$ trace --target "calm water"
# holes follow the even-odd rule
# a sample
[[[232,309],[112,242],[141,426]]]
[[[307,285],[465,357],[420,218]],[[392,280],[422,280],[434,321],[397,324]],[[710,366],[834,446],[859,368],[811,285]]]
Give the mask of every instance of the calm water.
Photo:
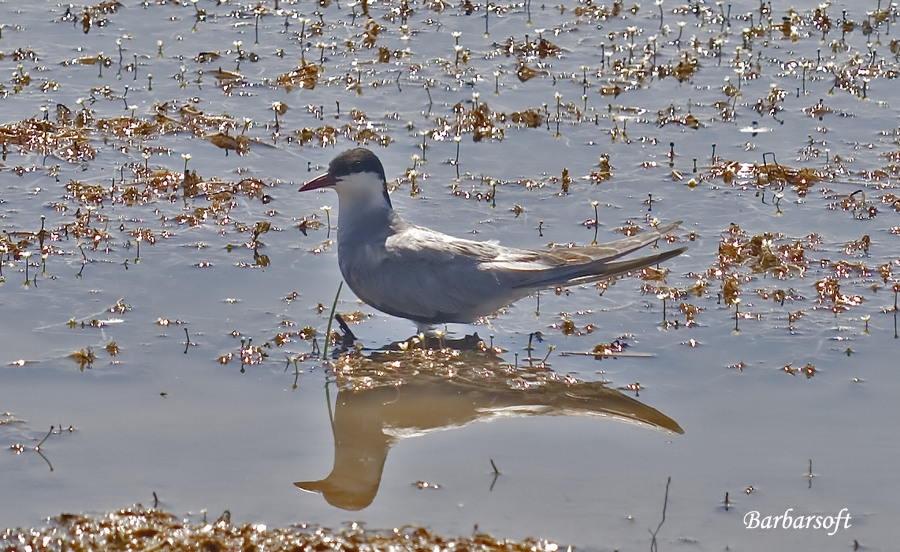
[[[900,262],[896,189],[898,93],[894,14],[845,2],[824,8],[832,26],[823,34],[815,3],[788,4],[639,2],[631,6],[504,4],[479,5],[470,16],[458,4],[372,2],[368,27],[360,4],[279,3],[195,3],[128,3],[109,13],[42,2],[2,5],[0,120],[6,150],[0,166],[0,223],[4,248],[0,294],[0,440],[0,527],[37,526],[61,512],[102,512],[138,502],[196,518],[231,510],[233,520],[281,526],[305,522],[335,527],[351,519],[375,528],[419,524],[449,535],[481,531],[516,539],[534,536],[596,550],[646,548],[656,527],[659,548],[748,549],[892,548],[898,484],[894,397],[898,396],[895,286]],[[405,391],[339,392],[302,329],[312,327],[322,337],[340,279],[333,240],[340,217],[333,193],[296,194],[299,185],[360,140],[379,153],[392,184],[394,206],[409,219],[452,233],[528,247],[613,240],[624,226],[684,220],[675,243],[689,245],[688,253],[667,263],[666,283],[629,277],[604,290],[588,285],[521,301],[486,324],[448,328],[456,336],[474,331],[506,351],[500,357],[466,356],[459,371],[525,367],[530,333],[542,332],[531,353],[558,374],[586,381],[568,391],[513,393],[501,378],[474,385],[410,377]],[[337,312],[362,314],[352,329],[367,349],[410,336],[414,326],[361,305],[344,287]],[[841,529],[746,529],[745,518],[784,515],[852,517]],[[599,361],[581,354],[620,338],[628,355]],[[490,135],[475,141],[469,123],[486,103],[480,131]],[[809,173],[778,181],[774,164]],[[514,121],[514,111],[539,118],[535,128]],[[320,489],[331,472],[326,494],[302,492],[293,482]]]

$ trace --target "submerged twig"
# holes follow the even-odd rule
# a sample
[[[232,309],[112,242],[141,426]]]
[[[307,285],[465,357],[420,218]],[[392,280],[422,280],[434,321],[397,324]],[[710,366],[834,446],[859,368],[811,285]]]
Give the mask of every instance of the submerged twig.
[[[489,459],[493,470],[493,477],[492,482],[490,486],[489,491],[490,492],[492,491],[495,485],[497,480],[501,474],[501,473],[494,462],[493,459]]]
[[[671,477],[668,477],[666,487],[662,512],[662,516],[661,520],[659,524],[655,530],[651,532],[652,537],[650,551],[655,552],[657,549],[657,536],[658,532],[661,528],[664,523],[665,519],[667,504],[669,486],[671,481]]]

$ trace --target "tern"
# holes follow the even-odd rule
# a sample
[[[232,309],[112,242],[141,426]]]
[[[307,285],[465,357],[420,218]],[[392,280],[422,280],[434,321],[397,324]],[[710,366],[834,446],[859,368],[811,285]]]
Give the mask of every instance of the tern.
[[[458,238],[405,221],[394,211],[388,192],[384,168],[377,156],[366,148],[355,148],[337,155],[330,163],[326,173],[305,183],[299,192],[331,187],[337,192],[339,204],[338,261],[343,278],[360,300],[382,312],[413,321],[420,333],[442,323],[471,323],[539,290],[558,286],[582,284],[610,278],[662,262],[683,253],[687,248],[682,247],[632,259],[618,260],[623,256],[661,239],[678,226],[679,222],[648,230],[611,243],[558,249],[536,250],[506,247],[492,241],[483,242]]]

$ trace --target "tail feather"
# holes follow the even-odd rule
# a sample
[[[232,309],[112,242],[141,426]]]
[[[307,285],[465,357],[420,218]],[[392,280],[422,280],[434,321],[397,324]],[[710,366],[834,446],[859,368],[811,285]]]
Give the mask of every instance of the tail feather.
[[[587,283],[617,276],[663,262],[685,252],[688,247],[683,247],[635,258],[621,260],[620,258],[660,239],[677,227],[682,221],[678,221],[662,227],[649,230],[607,244],[546,251],[540,253],[553,267],[533,271],[530,278],[521,279],[514,287],[536,289],[564,284],[572,284]]]
[[[591,258],[611,260],[616,259],[663,238],[679,226],[683,221],[677,221],[664,226],[643,231],[628,237],[604,244],[583,246],[570,250],[551,251],[552,254],[566,255],[566,251],[578,251],[577,255]]]
[[[570,279],[568,283],[573,284],[590,282],[614,277],[661,263],[667,260],[679,255],[687,250],[687,246],[675,249],[666,251],[660,253],[632,259],[619,260],[613,261],[599,261],[596,266],[588,265],[584,267],[583,273]]]
[[[535,272],[533,278],[520,283],[517,287],[522,288],[538,289],[562,284],[569,285],[593,282],[614,277],[660,263],[672,258],[686,251],[687,247],[679,248],[632,259],[616,260],[601,259],[578,265],[561,266],[553,269]]]

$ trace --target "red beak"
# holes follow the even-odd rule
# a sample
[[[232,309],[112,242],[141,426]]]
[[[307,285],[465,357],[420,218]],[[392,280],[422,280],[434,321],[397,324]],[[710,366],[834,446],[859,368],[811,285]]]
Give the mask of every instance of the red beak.
[[[302,192],[331,186],[335,185],[339,181],[327,173],[325,173],[305,183],[298,191]]]

